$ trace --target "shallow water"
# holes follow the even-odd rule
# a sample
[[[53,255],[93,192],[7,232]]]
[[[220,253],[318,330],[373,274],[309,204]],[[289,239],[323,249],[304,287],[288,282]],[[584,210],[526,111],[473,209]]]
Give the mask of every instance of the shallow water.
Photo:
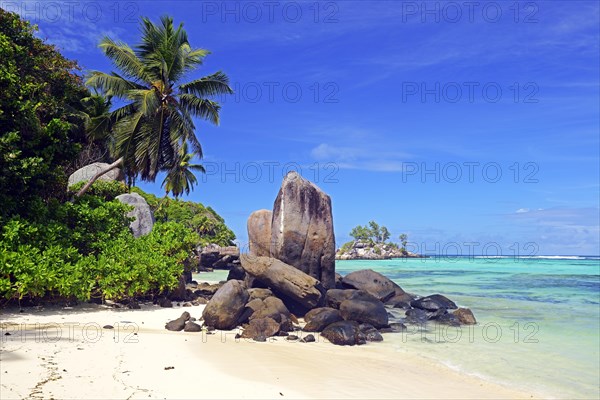
[[[336,261],[336,271],[343,275],[358,269],[370,268],[389,277],[409,292],[421,295],[437,293],[447,295],[459,305],[470,308],[478,320],[477,326],[456,328],[430,325],[424,331],[412,326],[405,334],[386,334],[384,344],[400,358],[403,352],[416,353],[441,362],[455,369],[515,388],[531,391],[547,397],[570,398],[600,398],[600,261],[597,257],[589,259],[575,258],[434,258],[424,259],[399,259],[379,261]]]

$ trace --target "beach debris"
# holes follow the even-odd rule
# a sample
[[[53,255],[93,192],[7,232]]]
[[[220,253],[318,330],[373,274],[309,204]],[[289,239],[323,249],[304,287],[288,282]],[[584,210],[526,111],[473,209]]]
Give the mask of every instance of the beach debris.
[[[176,368],[173,366],[168,366],[163,368],[165,369],[163,370],[172,370]]]
[[[304,178],[295,171],[291,171],[285,176],[273,206],[270,248],[270,256],[296,268],[318,280],[327,289],[335,287],[335,241],[330,197],[318,187]]]
[[[211,300],[204,309],[202,315],[206,325],[214,326],[216,329],[229,330],[236,327],[240,318],[244,312],[249,296],[247,289],[242,281],[234,280],[230,280],[225,283],[214,295]]]
[[[104,324],[103,329],[110,329],[108,330],[113,329],[115,328],[111,325],[105,325]]]

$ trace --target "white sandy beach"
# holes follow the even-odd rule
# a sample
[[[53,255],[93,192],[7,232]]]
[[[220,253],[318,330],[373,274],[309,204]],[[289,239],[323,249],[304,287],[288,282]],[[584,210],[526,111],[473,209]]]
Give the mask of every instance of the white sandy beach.
[[[199,333],[169,332],[164,329],[164,323],[179,316],[184,311],[189,311],[193,317],[200,317],[203,306],[184,308],[162,308],[144,304],[141,310],[113,309],[104,306],[82,305],[72,309],[48,308],[43,310],[27,309],[22,314],[15,310],[3,310],[1,315],[2,329],[0,399],[25,398],[300,398],[532,398],[531,394],[518,392],[472,377],[461,374],[448,368],[414,356],[391,354],[375,344],[357,347],[335,346],[318,337],[315,343],[286,342],[281,336],[274,341],[263,343],[235,339],[233,332]],[[115,330],[100,329],[107,324],[113,325]]]

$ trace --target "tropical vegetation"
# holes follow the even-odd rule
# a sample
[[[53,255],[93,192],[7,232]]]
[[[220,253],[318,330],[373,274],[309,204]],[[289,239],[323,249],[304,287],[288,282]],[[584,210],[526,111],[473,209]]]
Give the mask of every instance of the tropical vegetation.
[[[63,57],[56,48],[35,37],[35,28],[16,14],[0,10],[0,184],[0,300],[5,301],[35,302],[49,300],[123,299],[164,294],[177,284],[196,246],[212,242],[224,245],[231,243],[235,237],[215,211],[200,204],[156,197],[132,186],[136,178],[154,180],[159,172],[167,173],[165,188],[176,197],[191,190],[196,182],[188,171],[202,171],[191,159],[201,155],[201,147],[195,135],[193,117],[199,117],[218,124],[219,105],[209,98],[213,95],[230,92],[225,75],[221,72],[182,84],[183,77],[201,63],[208,51],[191,48],[181,25],[176,29],[170,18],[163,18],[158,26],[146,19],[142,21],[143,42],[133,50],[124,44],[103,39],[102,48],[120,70],[120,74],[93,72],[88,79],[92,91],[85,85],[78,64]],[[136,191],[146,198],[155,212],[156,222],[151,233],[136,240],[130,232],[127,212],[131,209],[114,198],[130,190]],[[76,184],[67,190],[67,176],[83,165],[97,161],[115,164],[119,159],[129,183],[99,181]],[[112,111],[114,98],[125,105]]]
[[[393,248],[397,248],[405,253],[408,240],[408,236],[404,233],[399,236],[400,242],[400,246],[396,243],[388,241],[391,235],[387,227],[383,226],[372,220],[365,226],[358,225],[351,230],[350,235],[354,240],[346,243],[342,246],[341,251],[345,252],[350,250],[356,241],[362,242],[371,246],[378,245],[385,245]],[[377,246],[376,251],[380,248]]]
[[[146,17],[141,20],[141,43],[133,48],[126,44],[106,37],[100,42],[100,47],[119,72],[92,71],[86,84],[108,96],[117,98],[126,103],[110,113],[114,135],[113,157],[116,161],[110,167],[123,166],[127,177],[136,177],[153,182],[161,171],[168,171],[165,187],[177,197],[184,192],[188,192],[195,182],[191,170],[204,171],[200,166],[192,166],[189,162],[193,156],[202,157],[202,147],[195,133],[194,117],[204,119],[218,126],[220,106],[215,97],[232,93],[227,75],[220,71],[204,77],[185,82],[183,80],[202,63],[209,51],[198,48],[192,48],[182,24],[176,28],[171,17],[163,16],[158,26]],[[82,194],[90,187],[86,184],[78,194]],[[187,154],[188,143],[194,152]]]

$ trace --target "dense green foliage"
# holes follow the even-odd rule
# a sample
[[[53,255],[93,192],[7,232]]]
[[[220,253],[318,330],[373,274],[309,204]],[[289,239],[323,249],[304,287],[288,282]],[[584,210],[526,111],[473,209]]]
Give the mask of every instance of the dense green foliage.
[[[108,181],[98,180],[91,186],[87,193],[91,195],[97,196],[106,200],[112,200],[117,196],[128,192],[128,187],[123,182],[115,181]],[[69,191],[72,193],[78,192],[85,183],[83,180],[69,187]]]
[[[389,230],[385,226],[381,226],[374,221],[370,221],[368,226],[363,226],[359,225],[352,229],[350,234],[355,240],[359,240],[368,242],[379,243],[385,243],[389,239],[390,235]]]
[[[107,201],[92,195],[86,195],[72,203],[52,202],[37,219],[14,217],[5,223],[0,234],[0,295],[7,299],[54,297],[75,298],[84,300],[96,295],[106,298],[121,298],[160,292],[176,285],[183,270],[183,262],[189,255],[198,238],[191,230],[176,222],[157,223],[149,235],[135,239],[128,228],[129,219],[125,216],[129,207],[115,200]]]
[[[200,236],[199,244],[204,246],[210,243],[214,243],[224,247],[232,244],[235,238],[235,234],[227,227],[222,217],[217,214],[214,210],[201,204],[188,201],[175,200],[167,198],[160,199],[153,195],[145,193],[137,188],[132,188],[133,191],[138,193],[144,197],[154,212],[156,221],[165,222],[179,222],[196,233]]]
[[[32,213],[39,199],[61,198],[65,196],[66,174],[86,140],[81,109],[81,99],[90,94],[75,71],[77,67],[75,63],[66,59],[53,47],[34,37],[34,28],[14,14],[0,9],[0,205],[0,218],[11,215]]]
[[[358,225],[351,230],[350,235],[356,241],[360,241],[371,244],[384,244],[389,247],[401,249],[404,252],[406,248],[407,240],[407,234],[402,234],[399,236],[401,245],[401,248],[395,243],[387,241],[390,237],[390,233],[386,226],[381,226],[374,221],[371,221],[365,226]],[[352,249],[354,242],[352,241],[343,244],[340,250],[342,252],[347,252]],[[374,251],[379,252],[378,247]]]
[[[117,145],[113,130],[117,118],[110,112],[111,102],[110,97],[91,95],[75,72],[76,64],[62,57],[55,48],[34,37],[34,28],[14,14],[0,9],[0,205],[0,300],[36,301],[50,299],[86,300],[91,298],[122,299],[164,293],[177,285],[194,247],[201,243],[229,244],[235,237],[213,210],[198,204],[156,198],[142,192],[156,211],[156,222],[150,234],[136,239],[129,229],[128,207],[114,198],[127,191],[127,186],[119,182],[96,181],[85,195],[68,201],[85,183],[76,184],[67,190],[67,175],[82,163],[101,160],[107,161]],[[203,81],[190,85],[187,90],[191,93],[211,84]],[[163,144],[152,143],[153,137],[147,136],[144,140],[149,149]],[[183,45],[180,56],[192,57]]]

